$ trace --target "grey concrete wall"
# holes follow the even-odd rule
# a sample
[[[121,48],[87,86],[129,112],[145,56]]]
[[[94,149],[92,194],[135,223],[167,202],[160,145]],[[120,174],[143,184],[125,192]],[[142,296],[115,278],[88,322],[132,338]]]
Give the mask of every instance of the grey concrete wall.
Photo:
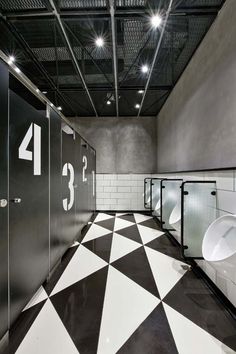
[[[165,172],[210,169],[236,166],[236,0],[226,0],[225,4],[213,25],[166,102],[157,119],[158,133],[157,156],[158,172]]]
[[[121,173],[151,173],[156,172],[156,117],[130,118],[131,117],[123,118],[102,118],[70,118],[74,126],[80,133],[96,150],[97,154],[97,173]]]

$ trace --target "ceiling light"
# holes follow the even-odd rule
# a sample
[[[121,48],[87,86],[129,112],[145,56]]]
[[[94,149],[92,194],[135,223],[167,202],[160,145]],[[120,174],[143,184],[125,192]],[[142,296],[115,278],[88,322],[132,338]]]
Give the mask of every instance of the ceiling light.
[[[144,90],[139,90],[138,92],[139,94],[143,94],[144,92]]]
[[[111,101],[109,100],[105,103],[107,103],[107,105],[111,105]]]
[[[15,63],[15,57],[13,56],[9,56],[8,64],[11,65],[14,61]]]
[[[41,91],[37,88],[36,91],[38,93]]]
[[[42,91],[43,94],[47,94],[47,91]]]
[[[53,103],[50,103],[50,106],[53,107]]]
[[[104,43],[104,39],[102,37],[98,37],[95,42],[96,46],[99,47],[103,47]]]
[[[137,109],[141,108],[140,107],[140,104],[136,104],[135,107]]]
[[[18,73],[22,72],[21,71],[18,67],[14,67],[14,70]]]
[[[59,106],[56,108],[60,111],[62,111],[62,107],[60,106]]]
[[[156,14],[152,16],[151,19],[151,24],[154,29],[158,28],[161,24],[162,23],[162,19],[160,15],[158,14]]]
[[[147,73],[149,71],[149,67],[146,65],[142,65],[141,69],[142,73]]]

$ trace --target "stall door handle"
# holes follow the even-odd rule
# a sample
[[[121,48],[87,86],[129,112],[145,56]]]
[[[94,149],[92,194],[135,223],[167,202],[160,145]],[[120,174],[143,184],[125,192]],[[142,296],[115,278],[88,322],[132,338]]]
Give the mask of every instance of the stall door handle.
[[[6,207],[8,203],[6,199],[0,199],[0,207],[2,208]]]
[[[12,202],[17,204],[21,203],[21,198],[15,198],[11,200]]]

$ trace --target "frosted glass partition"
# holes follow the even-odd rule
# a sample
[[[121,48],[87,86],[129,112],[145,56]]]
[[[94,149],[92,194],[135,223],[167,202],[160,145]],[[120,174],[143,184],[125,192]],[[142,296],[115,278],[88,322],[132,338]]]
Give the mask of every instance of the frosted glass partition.
[[[161,181],[165,179],[157,178],[153,178],[151,181],[151,206],[152,214],[157,217],[160,218],[161,214]]]
[[[151,178],[145,178],[144,181],[144,207],[147,209],[151,209]]]
[[[216,181],[185,181],[182,186],[183,200],[182,209],[183,207],[182,230],[181,240],[183,255],[189,258],[202,258],[202,244],[204,235],[208,227],[216,218]]]
[[[174,208],[180,203],[181,199],[181,187],[183,180],[181,179],[167,179],[161,181],[161,221],[164,229],[169,230],[175,230],[171,224],[169,222],[171,214]]]

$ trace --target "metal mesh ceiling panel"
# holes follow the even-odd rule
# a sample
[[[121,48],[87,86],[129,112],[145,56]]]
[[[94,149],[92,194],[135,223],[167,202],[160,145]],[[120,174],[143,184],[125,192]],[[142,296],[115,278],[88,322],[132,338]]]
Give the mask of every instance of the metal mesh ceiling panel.
[[[61,9],[65,8],[66,9],[71,8],[78,9],[89,8],[93,8],[106,7],[106,0],[60,0],[59,3],[59,5]]]
[[[43,0],[0,0],[0,9],[3,11],[17,11],[21,10],[38,9],[46,9],[45,4]]]

